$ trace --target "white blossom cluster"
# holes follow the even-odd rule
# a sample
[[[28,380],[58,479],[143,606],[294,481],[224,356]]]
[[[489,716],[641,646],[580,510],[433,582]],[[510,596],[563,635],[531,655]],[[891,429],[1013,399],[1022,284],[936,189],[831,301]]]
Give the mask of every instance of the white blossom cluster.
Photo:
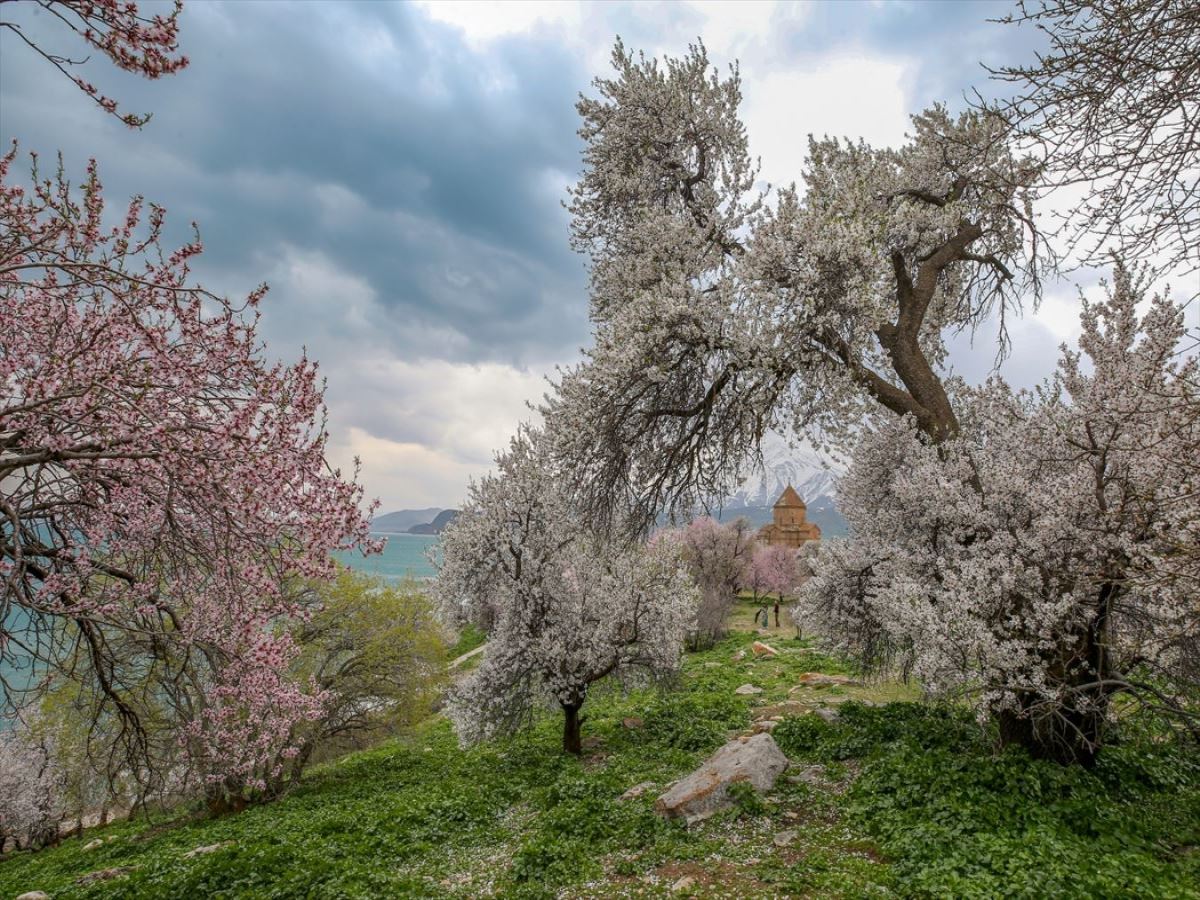
[[[736,113],[741,89],[736,69],[724,81],[711,71],[703,46],[664,64],[633,57],[618,44],[614,56],[617,78],[596,80],[599,98],[579,101],[587,167],[571,202],[575,245],[590,254],[595,342],[583,364],[567,374],[546,409],[558,454],[573,462],[587,510],[602,520],[617,504],[632,502],[649,520],[665,505],[683,514],[734,486],[767,429],[804,429],[825,443],[849,443],[864,412],[881,406],[899,415],[912,415],[927,434],[946,435],[957,423],[935,369],[944,356],[943,332],[979,322],[999,307],[1015,309],[1018,289],[1038,286],[1040,248],[1031,236],[1030,189],[1037,167],[1009,152],[1001,120],[972,112],[955,117],[939,106],[915,117],[909,143],[896,151],[830,138],[811,140],[804,190],[784,186],[770,204],[753,190],[757,168],[748,155],[745,130]]]
[[[898,654],[928,691],[970,695],[983,713],[1030,728],[1041,746],[1069,747],[1076,759],[1097,749],[1115,692],[1131,692],[1186,714],[1171,692],[1194,677],[1200,634],[1200,367],[1195,356],[1180,356],[1184,311],[1164,297],[1154,297],[1140,320],[1136,310],[1145,293],[1136,276],[1120,267],[1105,303],[1084,304],[1081,354],[1065,350],[1054,379],[1036,392],[1019,392],[995,378],[978,389],[957,385],[952,392],[963,425],[959,436],[936,445],[910,420],[876,418],[841,485],[840,506],[853,528],[853,540],[826,544],[815,563],[816,575],[802,593],[802,612],[842,645],[879,664]]]
[[[14,727],[0,731],[0,851],[10,840],[22,847],[37,847],[57,837],[60,823],[66,814],[65,791],[65,775],[57,765],[50,746],[23,724],[17,723]]]
[[[497,472],[471,484],[468,501],[443,538],[443,559],[435,587],[444,616],[452,620],[481,622],[489,632],[483,663],[454,691],[447,712],[463,742],[471,742],[516,729],[542,704],[557,703],[569,717],[577,715],[592,685],[604,678],[631,679],[665,674],[678,668],[684,636],[695,614],[698,595],[686,572],[677,541],[665,536],[642,546],[612,545],[585,528],[561,487],[566,481],[548,462],[542,433],[523,426],[506,453],[497,456]]]

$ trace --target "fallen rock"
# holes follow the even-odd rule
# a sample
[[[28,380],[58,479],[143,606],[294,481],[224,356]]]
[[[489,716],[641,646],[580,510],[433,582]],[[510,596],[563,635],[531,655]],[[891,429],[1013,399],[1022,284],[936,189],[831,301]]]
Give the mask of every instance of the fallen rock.
[[[231,846],[236,842],[233,841],[226,841],[215,844],[198,847],[184,854],[184,859],[190,859],[197,856],[210,854]]]
[[[49,895],[44,892],[39,890],[25,892],[14,899],[17,900],[50,900]]]
[[[86,885],[98,882],[110,880],[121,877],[139,868],[139,866],[118,866],[92,872],[84,875],[76,879],[76,884],[81,885]]]
[[[668,818],[685,818],[690,824],[731,805],[728,793],[731,785],[740,782],[749,782],[758,792],[766,792],[773,787],[777,779],[788,767],[788,760],[769,734],[762,733],[735,739],[721,747],[698,768],[657,799],[654,810]]]
[[[732,659],[734,661],[740,661],[746,658],[746,651],[742,649],[733,654]]]
[[[834,709],[822,708],[814,711],[813,714],[831,724],[836,722],[840,717],[838,710]]]
[[[95,850],[103,845],[104,841],[98,838],[96,838],[84,845],[82,849],[85,851]]]
[[[640,729],[644,726],[644,720],[639,717],[627,717],[622,720],[622,725],[627,729],[633,730]]]
[[[619,800],[626,800],[635,799],[652,790],[657,784],[651,781],[645,781],[635,785],[620,795]]]
[[[831,686],[861,686],[861,682],[844,676],[813,672],[809,672],[799,675],[797,688],[802,687],[808,687],[821,688]]]
[[[692,876],[685,876],[675,881],[671,888],[671,892],[676,892],[686,890],[692,887],[696,884],[696,879]]]
[[[763,689],[748,683],[742,685],[735,689],[734,693],[738,695],[755,695],[763,693]]]
[[[752,645],[751,649],[755,657],[761,657],[770,658],[778,655],[778,651],[763,642],[755,641]]]
[[[784,847],[788,846],[794,842],[797,836],[797,830],[785,830],[775,835],[773,839],[774,845],[778,847]]]

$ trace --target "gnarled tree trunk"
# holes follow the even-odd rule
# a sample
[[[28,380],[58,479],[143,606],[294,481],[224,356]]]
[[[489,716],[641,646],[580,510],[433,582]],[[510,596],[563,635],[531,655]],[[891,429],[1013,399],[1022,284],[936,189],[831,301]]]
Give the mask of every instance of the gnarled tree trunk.
[[[579,713],[583,703],[562,703],[564,715],[563,744],[564,752],[578,756],[582,753],[581,736],[581,719]]]

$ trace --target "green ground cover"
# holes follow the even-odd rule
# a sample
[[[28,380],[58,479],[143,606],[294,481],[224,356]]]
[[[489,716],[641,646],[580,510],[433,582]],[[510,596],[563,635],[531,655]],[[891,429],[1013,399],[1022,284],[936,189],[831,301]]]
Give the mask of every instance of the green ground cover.
[[[467,750],[459,749],[444,719],[432,718],[404,738],[313,770],[299,789],[273,804],[217,820],[178,818],[118,823],[38,854],[18,854],[0,863],[0,899],[37,889],[59,898],[94,897],[598,897],[669,896],[740,897],[1200,897],[1200,760],[1150,728],[1107,750],[1094,771],[1067,770],[1013,753],[995,754],[991,740],[963,711],[920,704],[911,688],[893,683],[792,690],[802,672],[851,673],[850,667],[786,636],[787,628],[764,638],[781,652],[774,659],[734,658],[760,635],[742,630],[708,652],[691,654],[674,691],[598,692],[585,707],[585,756],[576,760],[560,754],[559,719],[549,716],[518,737]],[[738,807],[689,829],[653,814],[653,798],[729,737],[750,727],[754,707],[790,698],[813,708],[838,707],[841,719],[832,725],[813,715],[790,716],[773,732],[794,765],[769,796],[741,795]],[[635,800],[619,800],[623,791],[645,780],[660,786]],[[105,881],[82,882],[88,874],[117,867],[129,870]],[[745,682],[764,689],[752,698],[733,694]],[[220,844],[221,849],[187,858],[189,850]],[[99,836],[101,847],[82,849]]]

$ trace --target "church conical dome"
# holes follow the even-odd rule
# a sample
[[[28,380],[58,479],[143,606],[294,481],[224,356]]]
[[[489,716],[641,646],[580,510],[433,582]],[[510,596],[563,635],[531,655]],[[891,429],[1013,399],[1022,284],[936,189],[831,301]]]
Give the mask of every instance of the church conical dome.
[[[774,506],[777,508],[806,508],[806,504],[792,486],[789,483],[786,488],[777,501]]]

